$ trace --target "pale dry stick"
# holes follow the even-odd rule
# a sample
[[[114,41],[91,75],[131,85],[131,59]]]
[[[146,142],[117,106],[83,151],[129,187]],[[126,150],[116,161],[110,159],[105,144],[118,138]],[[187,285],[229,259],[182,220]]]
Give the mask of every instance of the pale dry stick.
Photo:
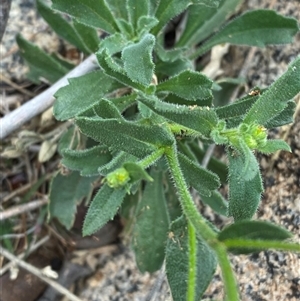
[[[93,54],[58,81],[46,90],[12,112],[8,114],[0,120],[0,140],[3,139],[15,130],[30,120],[50,107],[54,103],[55,99],[53,96],[57,91],[60,88],[68,84],[68,78],[77,77],[85,74],[97,68],[96,59],[95,55]]]
[[[65,296],[71,301],[81,301],[83,300],[79,298],[73,294],[68,290],[64,287],[55,281],[45,276],[41,270],[25,262],[14,255],[10,253],[10,252],[3,248],[0,248],[2,256],[15,263],[22,268],[26,270],[39,278],[51,286],[60,293],[64,296]]]
[[[30,247],[27,251],[22,253],[17,256],[20,259],[22,259],[25,255],[29,255],[39,248],[41,246],[46,242],[49,240],[50,236],[46,236],[44,237],[33,245],[31,246]],[[8,263],[0,269],[0,276],[1,276],[8,270],[13,266],[13,262],[11,261]]]
[[[16,215],[36,209],[48,203],[49,200],[45,198],[46,199],[37,200],[21,205],[15,206],[3,212],[0,212],[0,221],[10,218]]]
[[[31,228],[30,229],[23,233],[15,234],[5,234],[0,236],[0,239],[17,239],[22,238],[34,232],[35,232],[36,228],[35,226]]]

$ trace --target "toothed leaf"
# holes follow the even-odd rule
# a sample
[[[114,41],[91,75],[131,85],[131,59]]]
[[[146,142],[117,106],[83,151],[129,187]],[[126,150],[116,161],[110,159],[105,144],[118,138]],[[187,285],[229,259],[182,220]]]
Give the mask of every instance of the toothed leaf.
[[[122,59],[124,63],[124,68],[128,77],[134,82],[140,83],[145,86],[149,86],[152,80],[154,69],[154,64],[152,60],[152,53],[155,42],[155,38],[153,35],[147,34],[137,43],[128,46],[123,49],[122,54]]]
[[[97,103],[104,95],[116,89],[118,85],[109,77],[99,70],[100,71],[95,71],[79,77],[69,79],[69,85],[61,88],[55,93],[56,100],[54,104],[54,114],[57,120],[67,120],[76,116],[85,111],[90,107]]]

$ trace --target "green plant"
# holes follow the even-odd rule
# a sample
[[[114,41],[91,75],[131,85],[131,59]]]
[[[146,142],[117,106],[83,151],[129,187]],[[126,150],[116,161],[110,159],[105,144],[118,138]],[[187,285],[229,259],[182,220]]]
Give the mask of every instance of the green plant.
[[[227,99],[221,99],[221,106],[214,105],[214,93],[222,87],[201,73],[196,59],[216,45],[227,43],[262,47],[269,44],[291,43],[293,37],[299,30],[296,20],[282,16],[271,10],[257,10],[247,12],[221,26],[240,3],[240,0],[194,0],[144,1],[138,0],[116,1],[53,0],[52,8],[73,17],[73,26],[39,1],[48,22],[60,34],[66,28],[79,39],[68,40],[87,53],[95,52],[100,69],[83,76],[69,80],[69,85],[60,89],[55,95],[57,99],[54,106],[55,117],[62,121],[73,119],[75,124],[62,138],[60,145],[62,164],[71,170],[78,171],[65,186],[68,191],[88,176],[88,184],[101,175],[102,185],[90,205],[83,227],[83,235],[91,235],[119,212],[127,220],[138,267],[143,271],[155,272],[166,260],[166,272],[174,300],[199,300],[212,279],[217,263],[221,267],[227,301],[239,300],[238,290],[227,253],[243,254],[270,248],[300,251],[300,245],[284,241],[292,236],[288,231],[271,223],[251,220],[258,207],[263,189],[259,165],[253,151],[269,154],[279,150],[290,151],[290,147],[282,140],[271,140],[267,138],[267,130],[291,122],[295,104],[292,99],[300,90],[300,57],[291,63],[286,73],[266,89],[245,96],[230,104]],[[223,163],[215,160],[205,168],[199,164],[206,148],[213,143],[225,146],[228,159],[229,198],[227,202],[218,191],[220,179],[227,178]],[[198,212],[189,189],[194,187],[205,204],[212,207],[217,213],[234,217],[234,223],[220,231]],[[50,196],[50,217],[57,217],[67,227],[71,226],[78,198],[74,197],[72,206],[62,215],[59,209],[67,206],[60,201],[61,190],[57,186],[62,180],[54,180]],[[165,26],[173,17],[185,12],[185,26],[181,35],[170,49],[165,48]],[[100,40],[97,49],[86,44],[95,45],[95,28],[103,30],[108,36]]]

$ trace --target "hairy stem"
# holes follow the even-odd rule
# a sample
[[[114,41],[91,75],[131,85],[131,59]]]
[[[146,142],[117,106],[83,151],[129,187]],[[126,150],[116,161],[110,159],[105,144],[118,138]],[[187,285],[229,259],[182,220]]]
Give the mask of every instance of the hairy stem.
[[[213,246],[212,246],[214,250],[216,253],[218,260],[222,273],[222,277],[224,284],[226,295],[226,301],[240,301],[239,296],[238,289],[236,281],[235,276],[231,267],[229,259],[227,253],[226,247],[219,242],[218,242]]]
[[[217,240],[217,235],[206,222],[204,218],[200,214],[197,209],[189,192],[183,175],[178,160],[176,151],[175,146],[171,147],[166,147],[165,152],[171,173],[173,178],[180,198],[181,204],[183,211],[190,223],[194,228],[198,235],[202,237],[215,252],[217,256],[222,273],[225,289],[226,296],[228,301],[239,301],[239,297],[235,278],[226,251],[225,245]]]
[[[143,168],[146,168],[150,166],[156,162],[157,160],[161,158],[164,153],[164,148],[159,148],[154,152],[152,153],[148,156],[139,161],[138,160],[138,164]]]
[[[264,250],[271,249],[275,249],[285,251],[291,251],[300,252],[300,244],[293,243],[289,243],[284,241],[279,241],[273,240],[275,241],[258,240],[236,239],[228,239],[223,242],[226,246],[228,248],[252,248]]]
[[[173,178],[180,198],[182,208],[184,213],[188,219],[195,228],[196,232],[202,236],[207,242],[216,240],[217,235],[207,224],[205,220],[199,213],[195,205],[189,192],[183,175],[180,167],[175,148],[173,147],[166,147],[165,152],[167,159],[171,172]]]

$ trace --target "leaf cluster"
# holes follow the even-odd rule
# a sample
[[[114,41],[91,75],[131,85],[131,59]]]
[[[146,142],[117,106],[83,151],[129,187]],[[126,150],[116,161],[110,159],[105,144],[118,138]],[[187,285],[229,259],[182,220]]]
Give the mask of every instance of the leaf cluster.
[[[74,172],[66,178],[58,174],[52,182],[50,216],[57,217],[68,229],[72,223],[78,200],[90,193],[89,185],[97,178],[103,179],[101,187],[91,202],[83,227],[83,235],[91,235],[118,213],[128,222],[137,264],[141,271],[155,272],[166,262],[166,272],[174,300],[199,300],[210,282],[218,262],[223,272],[227,300],[238,300],[235,283],[227,267],[226,251],[237,254],[255,252],[267,248],[267,242],[279,249],[283,246],[281,241],[291,237],[287,231],[275,225],[251,220],[258,207],[263,189],[259,166],[254,151],[268,154],[280,150],[291,151],[283,140],[269,140],[267,134],[269,129],[292,122],[295,104],[292,99],[300,90],[300,56],[293,61],[284,75],[267,88],[254,95],[250,93],[228,105],[228,96],[215,101],[216,90],[223,88],[202,73],[195,59],[217,45],[225,43],[263,47],[270,44],[290,43],[299,29],[296,19],[282,16],[271,10],[253,10],[227,21],[241,2],[240,0],[198,0],[146,1],[136,0],[114,1],[53,0],[52,8],[37,0],[39,11],[52,28],[62,37],[86,54],[95,52],[99,69],[83,76],[69,80],[69,85],[60,89],[55,95],[54,116],[61,121],[74,120],[75,128],[70,128],[61,141],[59,149],[62,156],[62,164]],[[40,51],[19,36],[18,41],[24,57],[32,66],[31,77],[37,80],[42,73],[33,60],[31,52],[48,64],[49,81],[54,81],[66,71],[61,61]],[[233,217],[235,223],[222,230],[218,229],[203,218],[196,209],[189,191],[193,187],[203,202],[219,214]],[[169,20],[183,13],[184,29],[174,41],[172,48],[165,48],[165,30]],[[228,166],[213,158],[205,169],[201,164],[206,148],[213,143],[225,146],[228,159]],[[228,201],[217,191],[220,186],[228,178],[229,194]],[[62,195],[62,185],[77,188],[71,197]],[[76,129],[80,130],[84,146],[76,142]],[[56,11],[70,16],[69,22]],[[98,37],[98,29],[106,33]],[[221,94],[229,95],[225,87]],[[234,86],[238,81],[228,80]]]

